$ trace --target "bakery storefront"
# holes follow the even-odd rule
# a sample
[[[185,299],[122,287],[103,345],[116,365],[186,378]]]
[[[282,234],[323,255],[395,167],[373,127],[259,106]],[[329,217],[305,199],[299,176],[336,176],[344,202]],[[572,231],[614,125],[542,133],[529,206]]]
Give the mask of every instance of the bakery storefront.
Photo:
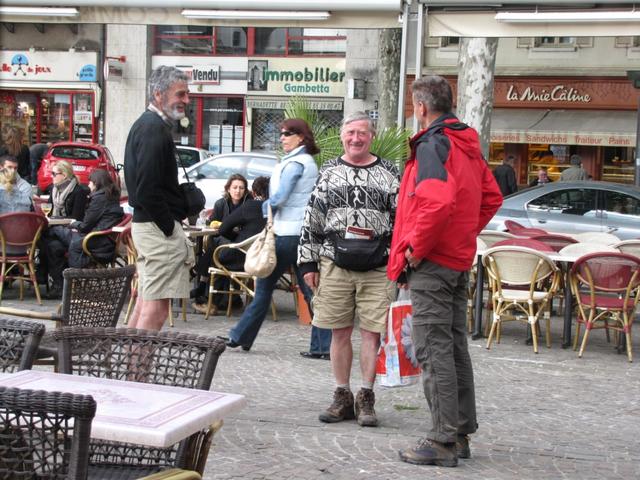
[[[1,50],[0,55],[0,128],[7,126],[16,126],[22,129],[24,136],[24,142],[28,144],[64,141],[98,142],[98,121],[101,91],[97,82],[97,52],[45,51],[15,51]]]
[[[216,58],[197,56],[177,56],[157,55],[152,57],[152,65],[154,69],[161,65],[171,65],[184,71],[189,77],[190,102],[186,117],[182,119],[173,132],[176,143],[202,148],[214,153],[224,153],[244,150],[245,140],[245,95],[247,87],[247,57]]]
[[[545,168],[553,181],[559,179],[561,172],[570,166],[569,160],[571,155],[578,154],[582,157],[584,167],[593,179],[624,183],[634,183],[634,163],[637,93],[627,79],[618,77],[606,78],[496,77],[494,92],[494,106],[491,129],[490,165],[495,166],[500,164],[506,155],[513,154],[516,158],[520,184],[528,183],[536,177],[538,169]]]
[[[343,116],[343,101],[346,91],[345,58],[308,58],[300,59],[272,57],[270,58],[249,58],[247,84],[247,136],[250,140],[250,145],[247,149],[255,150],[276,151],[279,147],[280,124],[284,119],[284,112],[291,97],[304,97],[311,109],[316,110],[323,121],[330,126],[339,126]]]

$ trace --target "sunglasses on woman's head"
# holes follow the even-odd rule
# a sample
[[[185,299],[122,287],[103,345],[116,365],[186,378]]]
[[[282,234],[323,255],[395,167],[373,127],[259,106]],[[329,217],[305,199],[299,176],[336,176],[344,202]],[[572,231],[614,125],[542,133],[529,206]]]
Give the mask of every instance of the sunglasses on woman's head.
[[[296,133],[291,131],[285,130],[286,131],[281,131],[280,134],[282,136],[288,137],[294,135],[296,135]]]

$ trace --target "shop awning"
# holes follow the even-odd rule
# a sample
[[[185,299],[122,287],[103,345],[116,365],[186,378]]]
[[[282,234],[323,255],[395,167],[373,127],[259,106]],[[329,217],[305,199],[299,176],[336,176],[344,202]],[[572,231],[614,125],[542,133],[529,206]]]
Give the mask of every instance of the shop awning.
[[[491,133],[491,142],[556,144],[565,145],[577,145],[634,147],[636,143],[636,133],[637,111],[568,110],[501,109],[494,109],[492,114]]]
[[[56,91],[54,90],[71,91],[77,90],[86,91],[93,91],[95,95],[94,101],[95,107],[93,114],[96,118],[99,117],[99,113],[101,102],[101,89],[97,82],[70,82],[48,81],[31,81],[9,80],[0,80],[0,89],[4,89],[25,91]]]

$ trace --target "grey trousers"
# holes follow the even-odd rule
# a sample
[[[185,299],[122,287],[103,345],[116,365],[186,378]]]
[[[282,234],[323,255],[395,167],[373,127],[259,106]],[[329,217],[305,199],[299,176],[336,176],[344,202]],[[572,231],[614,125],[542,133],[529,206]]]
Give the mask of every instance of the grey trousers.
[[[424,261],[408,274],[413,313],[413,340],[417,358],[423,371],[422,377],[424,393],[430,408],[432,419],[432,429],[426,434],[427,438],[442,443],[456,442],[456,434],[464,435],[474,433],[477,429],[477,424],[473,370],[468,350],[466,330],[466,314],[468,273],[455,271],[428,261]]]

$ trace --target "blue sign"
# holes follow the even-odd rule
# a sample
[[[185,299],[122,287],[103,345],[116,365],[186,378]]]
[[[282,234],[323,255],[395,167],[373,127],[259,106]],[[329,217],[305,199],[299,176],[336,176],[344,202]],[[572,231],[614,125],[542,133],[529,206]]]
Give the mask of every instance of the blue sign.
[[[29,63],[29,61],[26,55],[22,54],[18,53],[20,54],[16,54],[12,57],[11,64],[21,66],[30,64]]]
[[[88,65],[83,66],[80,70],[77,75],[80,81],[89,81],[93,82],[97,81],[97,70],[95,65],[88,64]]]

